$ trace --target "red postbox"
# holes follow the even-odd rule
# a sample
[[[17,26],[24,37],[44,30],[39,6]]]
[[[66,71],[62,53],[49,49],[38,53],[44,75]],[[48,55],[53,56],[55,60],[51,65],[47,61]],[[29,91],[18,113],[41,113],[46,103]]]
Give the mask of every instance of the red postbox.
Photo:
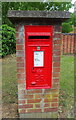
[[[47,89],[52,87],[52,40],[53,26],[48,25],[46,26],[40,26],[26,25],[25,28],[25,37],[26,43],[25,41],[26,57],[26,62],[25,60],[26,66],[26,89],[43,89],[43,88]]]

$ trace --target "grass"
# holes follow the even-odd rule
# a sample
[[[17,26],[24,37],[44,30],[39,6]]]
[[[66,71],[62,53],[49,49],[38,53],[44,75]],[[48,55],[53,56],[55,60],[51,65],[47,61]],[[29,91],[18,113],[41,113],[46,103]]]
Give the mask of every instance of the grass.
[[[74,58],[73,56],[65,55],[66,56],[61,56],[61,71],[59,72],[61,72],[60,76],[61,74],[60,79],[60,92],[59,107],[59,116],[63,118],[72,118],[73,116],[74,96]],[[16,70],[16,59],[15,54],[11,55],[10,55],[4,58],[3,59],[3,102],[6,103],[17,103],[17,93],[18,93],[17,89],[17,85]]]
[[[61,59],[61,66],[60,67],[61,69],[60,74],[61,72],[60,77],[60,113],[61,111],[60,115],[64,114],[64,116],[68,118],[72,118],[74,115],[73,116],[73,111],[74,107],[73,109],[74,105],[74,56],[69,56],[65,55],[67,56],[62,56]]]
[[[73,92],[74,88],[74,57],[72,56],[62,56],[61,59],[61,72],[60,70],[61,74],[60,79],[61,79],[60,84],[61,84],[61,88],[64,90],[66,91],[64,92],[67,92],[71,94],[75,93]]]
[[[2,83],[3,97],[3,102],[6,103],[13,103],[17,102],[17,93],[18,93],[17,89],[17,85],[16,70],[16,59],[15,54],[13,55],[9,55],[3,59],[3,65],[2,63],[3,68],[2,66],[3,70],[2,71],[3,75],[2,73],[3,79],[2,77],[3,85]]]

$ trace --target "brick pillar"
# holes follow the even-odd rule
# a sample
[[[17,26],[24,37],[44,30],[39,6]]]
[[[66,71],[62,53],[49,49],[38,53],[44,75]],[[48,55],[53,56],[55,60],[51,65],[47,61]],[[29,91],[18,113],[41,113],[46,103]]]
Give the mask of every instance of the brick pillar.
[[[60,63],[61,45],[61,26],[60,28],[61,23],[70,18],[70,13],[65,11],[23,11],[12,10],[8,11],[8,17],[16,26],[16,36],[17,42],[16,46],[17,52],[17,67],[18,85],[18,109],[20,117],[21,118],[56,118],[58,117],[58,113],[59,95],[59,89],[60,69]],[[53,25],[53,39],[52,46],[53,50],[52,57],[53,57],[52,62],[52,88],[48,89],[26,89],[26,70],[25,61],[26,57],[25,52],[25,43],[26,41],[25,36],[24,25]]]
[[[25,41],[26,43],[24,32],[24,25],[20,24],[22,25],[16,25],[16,45],[17,65],[17,69],[18,85],[18,107],[19,113],[21,118],[38,118],[36,117],[45,118],[53,118],[57,117],[58,113],[57,114],[58,110],[59,96],[59,86],[60,70],[60,56],[61,50],[60,52],[61,46],[61,27],[58,25],[52,26],[54,27],[53,36],[53,40],[52,44],[53,48],[53,53],[52,58],[53,56],[52,67],[52,81],[53,85],[52,89],[34,89],[26,90],[26,80],[25,69],[26,71],[25,65],[25,61],[26,57],[25,52]]]

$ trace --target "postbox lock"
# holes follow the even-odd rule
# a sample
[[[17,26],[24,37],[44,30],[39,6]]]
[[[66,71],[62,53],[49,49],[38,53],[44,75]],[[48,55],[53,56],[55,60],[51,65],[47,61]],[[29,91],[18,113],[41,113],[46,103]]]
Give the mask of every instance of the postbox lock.
[[[37,71],[33,68],[35,67],[32,67],[32,72],[36,72]]]
[[[40,50],[40,46],[37,46],[37,50]]]

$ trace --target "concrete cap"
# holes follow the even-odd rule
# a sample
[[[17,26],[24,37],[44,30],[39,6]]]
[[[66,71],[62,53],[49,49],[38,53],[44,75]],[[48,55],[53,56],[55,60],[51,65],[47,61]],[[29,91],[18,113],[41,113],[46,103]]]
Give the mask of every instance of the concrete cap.
[[[44,19],[42,20],[47,19],[51,21],[52,19],[58,22],[59,22],[59,19],[61,23],[62,22],[69,18],[70,18],[70,13],[66,11],[25,11],[13,10],[9,10],[7,16],[13,23],[19,20],[20,22],[20,18],[22,21],[22,19],[26,20],[27,19],[32,19],[30,20],[35,19]]]

